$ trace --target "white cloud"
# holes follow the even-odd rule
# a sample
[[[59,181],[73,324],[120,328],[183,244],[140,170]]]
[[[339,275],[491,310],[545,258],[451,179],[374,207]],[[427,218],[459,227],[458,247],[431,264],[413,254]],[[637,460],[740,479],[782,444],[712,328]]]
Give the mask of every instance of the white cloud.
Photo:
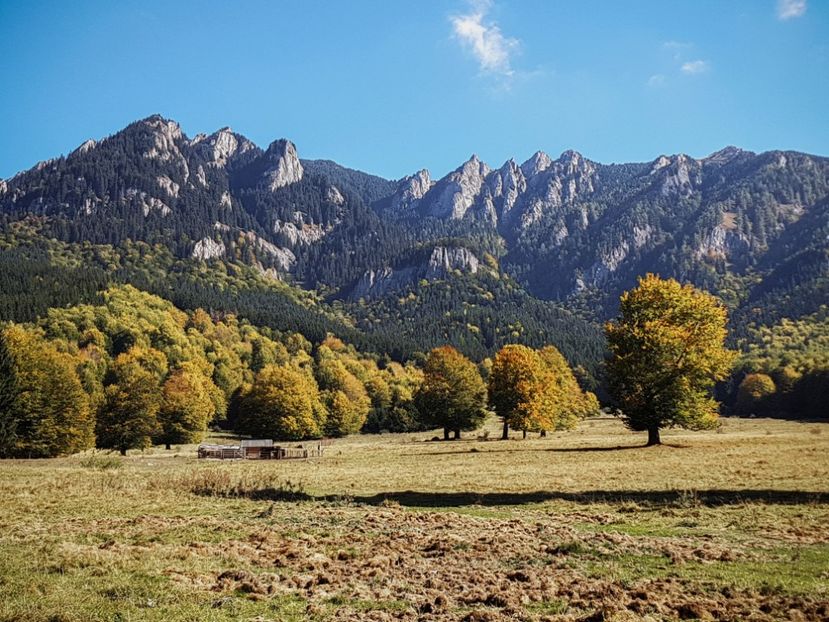
[[[514,72],[511,65],[512,56],[517,50],[520,43],[517,39],[505,37],[496,23],[484,21],[492,5],[489,0],[479,0],[471,3],[470,12],[463,15],[457,15],[450,18],[454,34],[476,59],[482,72],[503,76],[512,76]]]
[[[647,81],[647,86],[652,87],[660,87],[664,85],[666,81],[666,76],[663,74],[655,74],[651,75]]]
[[[805,14],[807,8],[807,4],[806,0],[778,0],[777,9],[777,15],[779,20],[788,20],[794,18],[800,17]]]
[[[685,52],[693,47],[692,43],[683,42],[674,40],[664,41],[662,47],[666,50],[671,51],[675,60],[679,60],[683,54]]]
[[[695,60],[693,61],[688,61],[682,64],[681,69],[683,73],[692,75],[704,73],[708,71],[710,67],[709,62],[702,60]]]

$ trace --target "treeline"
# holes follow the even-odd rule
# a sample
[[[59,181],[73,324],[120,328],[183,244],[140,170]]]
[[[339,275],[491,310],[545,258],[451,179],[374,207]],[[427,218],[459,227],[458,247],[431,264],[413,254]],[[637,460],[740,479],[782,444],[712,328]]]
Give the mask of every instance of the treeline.
[[[489,409],[502,419],[503,427],[502,439],[507,439],[510,428],[522,431],[524,436],[530,431],[544,434],[548,431],[570,429],[582,418],[598,412],[599,404],[594,394],[581,390],[572,371],[556,348],[550,345],[538,351],[521,345],[508,345],[501,349],[492,360],[486,359],[479,368],[450,345],[433,349],[425,360],[423,381],[415,396],[415,403],[427,426],[443,428],[444,438],[448,440],[451,432],[457,440],[464,431],[473,431],[482,425]]]
[[[508,346],[494,358],[477,366],[452,347],[437,348],[427,358],[424,368],[392,362],[388,358],[361,354],[352,346],[331,335],[315,345],[298,333],[256,327],[232,315],[211,315],[200,309],[187,314],[161,298],[128,286],[118,286],[102,292],[102,304],[53,309],[35,324],[7,324],[0,331],[0,456],[37,458],[68,454],[94,447],[121,451],[200,441],[212,424],[248,435],[286,440],[340,436],[357,432],[410,431],[440,426],[457,431],[474,429],[481,423],[489,405],[511,427],[522,430],[561,430],[599,407],[594,396],[582,393],[563,357],[552,346],[537,352],[522,346]],[[489,378],[491,396],[488,402],[482,374]],[[511,390],[518,401],[512,403],[502,394]],[[472,403],[464,383],[473,382]]]
[[[415,418],[410,411],[413,388],[420,374],[414,367],[382,362],[358,355],[355,349],[331,337],[315,348],[302,334],[256,327],[231,315],[212,317],[201,309],[187,314],[162,299],[127,285],[104,291],[102,305],[82,305],[65,309],[53,309],[34,325],[11,324],[3,329],[0,339],[3,379],[0,415],[0,452],[3,456],[44,457],[79,451],[94,446],[125,451],[155,444],[189,443],[200,440],[210,425],[233,425],[238,432],[290,439],[324,435],[337,436],[358,431],[368,422],[376,429],[410,429]]]
[[[801,372],[792,367],[783,367],[774,370],[770,373],[756,372],[746,374],[741,381],[733,398],[732,412],[739,416],[777,417],[795,419],[821,419],[827,417],[829,398],[829,365]]]
[[[739,416],[767,416],[798,419],[826,418],[829,395],[829,307],[822,303],[815,313],[793,320],[785,318],[770,326],[752,324],[748,326],[746,350],[726,390],[726,399],[732,413]]]

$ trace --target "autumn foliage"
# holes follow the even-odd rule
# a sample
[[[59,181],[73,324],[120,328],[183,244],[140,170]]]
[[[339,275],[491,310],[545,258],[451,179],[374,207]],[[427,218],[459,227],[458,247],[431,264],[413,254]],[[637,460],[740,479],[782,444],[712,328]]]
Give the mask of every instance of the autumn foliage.
[[[718,404],[711,395],[714,383],[727,378],[736,355],[724,347],[727,318],[726,309],[716,298],[689,285],[683,285],[672,279],[665,280],[650,274],[640,279],[638,287],[622,295],[618,320],[605,325],[610,355],[607,365],[610,391],[628,426],[634,430],[648,430],[650,444],[659,444],[661,428],[675,426],[693,429],[711,428],[717,424]]]
[[[509,429],[540,432],[573,428],[579,419],[598,411],[598,402],[593,394],[583,392],[565,359],[555,347],[548,346],[538,351],[522,345],[507,345],[496,354],[490,373],[488,385],[489,403],[503,422],[503,438],[508,438]]]
[[[423,381],[415,396],[415,404],[423,419],[432,427],[440,427],[444,429],[444,438],[449,438],[450,431],[454,432],[455,438],[460,438],[461,432],[477,429],[486,417],[486,387],[475,364],[451,346],[444,346],[431,350],[425,363]]]

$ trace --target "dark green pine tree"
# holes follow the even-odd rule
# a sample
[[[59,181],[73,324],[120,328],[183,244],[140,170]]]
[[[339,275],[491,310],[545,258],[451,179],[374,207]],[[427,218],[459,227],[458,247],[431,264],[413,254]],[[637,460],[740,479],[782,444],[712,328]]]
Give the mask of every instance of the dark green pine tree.
[[[15,364],[7,343],[4,331],[0,328],[0,457],[6,457],[11,454],[16,438],[17,417],[15,408],[18,390]]]

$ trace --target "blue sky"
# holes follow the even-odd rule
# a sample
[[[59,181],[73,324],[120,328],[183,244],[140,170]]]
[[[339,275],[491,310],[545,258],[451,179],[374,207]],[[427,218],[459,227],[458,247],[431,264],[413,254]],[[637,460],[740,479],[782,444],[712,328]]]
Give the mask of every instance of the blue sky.
[[[229,125],[263,146],[282,136],[295,141],[301,157],[328,159],[394,179],[424,167],[441,176],[475,153],[495,167],[511,157],[521,162],[539,148],[555,156],[571,147],[600,162],[642,161],[680,151],[699,158],[730,143],[756,151],[782,148],[829,156],[829,2],[823,0],[675,1],[441,0],[406,3],[397,0],[221,1],[61,2],[0,0],[0,117],[3,127],[0,154],[0,176],[5,178],[44,159],[69,152],[88,137],[100,138],[155,112],[177,120],[189,136]]]

